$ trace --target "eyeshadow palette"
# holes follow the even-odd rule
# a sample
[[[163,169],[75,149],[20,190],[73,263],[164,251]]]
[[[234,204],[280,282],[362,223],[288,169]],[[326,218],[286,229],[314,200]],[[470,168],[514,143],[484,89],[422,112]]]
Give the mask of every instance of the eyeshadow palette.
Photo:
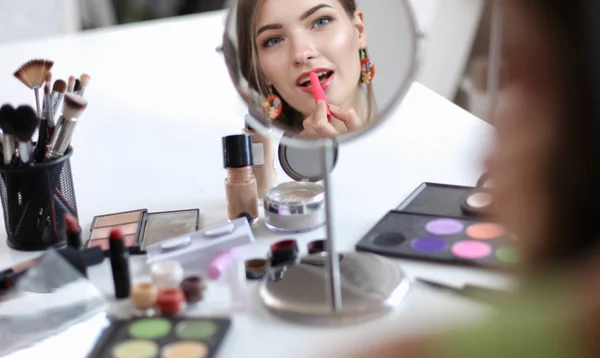
[[[137,253],[139,250],[139,243],[147,221],[148,212],[145,208],[137,210],[119,213],[98,216],[94,217],[90,230],[91,230],[91,235],[84,248],[100,247],[107,253],[109,249],[109,236],[111,231],[116,228],[120,228],[123,232],[125,246],[129,249],[130,253]]]
[[[109,327],[104,331],[92,351],[87,357],[91,358],[211,358],[215,357],[231,326],[231,320],[227,318],[171,317],[153,317],[129,320],[113,321]]]
[[[117,227],[123,230],[125,244],[131,254],[144,254],[147,246],[176,237],[197,231],[199,226],[199,209],[192,209],[176,211],[149,213],[146,208],[137,210],[94,217],[91,227],[91,235],[85,247],[89,248],[97,246],[101,247],[105,252],[108,252],[109,246],[109,238],[110,231]]]
[[[518,252],[510,235],[504,227],[495,223],[478,219],[467,219],[393,211],[389,211],[360,241],[356,246],[357,251],[369,252],[386,256],[421,260],[461,265],[483,267],[493,269],[508,269],[518,264]]]
[[[434,215],[446,217],[468,218],[471,217],[484,217],[488,216],[486,210],[491,206],[491,196],[486,188],[480,188],[424,182],[404,200],[396,209],[396,211],[401,211]]]

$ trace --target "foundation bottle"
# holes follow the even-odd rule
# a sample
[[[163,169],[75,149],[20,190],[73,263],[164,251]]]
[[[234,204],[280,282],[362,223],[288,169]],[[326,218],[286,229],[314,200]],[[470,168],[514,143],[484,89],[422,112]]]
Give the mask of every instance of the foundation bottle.
[[[277,172],[275,164],[275,146],[273,140],[258,133],[249,125],[246,118],[246,123],[243,133],[251,136],[252,140],[253,166],[252,165],[253,172],[257,182],[258,194],[258,198],[262,200],[265,192],[273,187],[277,185]],[[250,116],[249,113],[246,117]]]
[[[255,223],[258,219],[259,215],[257,189],[257,183],[252,169],[253,161],[251,136],[243,134],[228,136],[222,138],[224,167],[227,171],[227,176],[225,180],[228,220],[233,220],[243,216],[247,216],[251,223]]]

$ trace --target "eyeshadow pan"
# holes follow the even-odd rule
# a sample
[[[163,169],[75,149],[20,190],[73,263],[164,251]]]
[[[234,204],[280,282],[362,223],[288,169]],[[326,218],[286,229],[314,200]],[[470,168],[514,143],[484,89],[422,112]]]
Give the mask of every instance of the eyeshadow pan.
[[[421,237],[423,238],[418,238],[412,241],[411,246],[414,250],[419,252],[426,253],[434,253],[442,251],[447,248],[447,243],[445,239],[437,237]]]
[[[149,319],[139,320],[132,324],[129,328],[129,333],[132,337],[144,339],[155,339],[160,338],[166,335],[170,332],[171,328],[171,323],[167,319],[161,318],[151,318]]]
[[[151,341],[145,340],[130,340],[119,343],[115,346],[112,352],[112,358],[153,358],[157,355],[159,348],[157,344]]]
[[[513,247],[505,247],[498,249],[496,252],[496,257],[501,261],[510,264],[514,264],[519,262],[519,254],[517,249]]]
[[[469,196],[466,201],[468,205],[474,208],[481,209],[488,207],[492,202],[492,197],[490,193],[486,192],[476,192]]]
[[[466,229],[466,234],[470,237],[477,240],[489,240],[496,239],[506,234],[506,231],[503,226],[497,224],[491,223],[483,223],[479,224],[475,224]]]
[[[474,241],[462,241],[453,245],[451,250],[453,255],[459,258],[472,260],[485,258],[491,254],[492,250],[491,246],[486,243]]]
[[[461,221],[453,219],[437,219],[431,221],[426,224],[426,229],[430,234],[437,235],[453,235],[458,233],[462,231],[464,227]]]
[[[138,210],[134,211],[126,212],[123,213],[113,214],[101,216],[97,216],[94,225],[96,228],[108,226],[113,226],[137,222],[139,221],[142,214],[142,210]]]
[[[104,238],[108,238],[111,231],[115,228],[119,228],[123,231],[123,235],[127,235],[136,234],[139,227],[139,222],[134,222],[136,223],[131,223],[123,225],[98,228],[94,229],[92,236],[92,240]]]
[[[396,246],[402,244],[406,239],[401,233],[395,232],[387,232],[376,236],[376,237],[373,241],[375,245],[388,247],[392,246]]]
[[[217,331],[217,327],[215,323],[211,321],[202,321],[186,322],[184,321],[177,326],[176,331],[177,336],[182,339],[207,339],[215,335]]]
[[[208,347],[204,344],[200,342],[186,341],[169,344],[163,350],[160,358],[205,358],[208,353]]]
[[[199,210],[197,209],[190,210],[186,210],[166,212],[149,213],[145,230],[143,242],[143,249],[145,250],[148,246],[158,242],[188,234],[198,230]]]

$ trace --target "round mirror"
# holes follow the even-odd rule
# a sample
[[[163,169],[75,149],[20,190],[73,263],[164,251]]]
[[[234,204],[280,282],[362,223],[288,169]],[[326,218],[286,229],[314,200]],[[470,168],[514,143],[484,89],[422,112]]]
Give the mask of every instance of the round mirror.
[[[406,94],[416,72],[419,32],[408,0],[368,1],[364,0],[232,0],[223,40],[223,52],[232,79],[239,93],[248,104],[252,113],[249,124],[259,132],[269,133],[281,139],[282,143],[296,147],[314,147],[325,138],[335,138],[338,143],[358,137],[379,125]]]

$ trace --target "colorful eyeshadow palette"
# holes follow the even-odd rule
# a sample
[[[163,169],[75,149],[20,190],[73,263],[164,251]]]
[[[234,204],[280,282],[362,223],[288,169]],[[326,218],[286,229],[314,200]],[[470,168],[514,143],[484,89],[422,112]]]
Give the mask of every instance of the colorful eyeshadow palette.
[[[467,219],[443,217],[432,215],[390,211],[363,238],[356,246],[356,250],[394,257],[422,260],[461,265],[483,267],[493,269],[505,269],[515,266],[518,262],[518,253],[509,234],[504,227],[492,222],[483,222],[477,219]]]
[[[227,318],[153,317],[122,321],[115,321],[105,330],[88,357],[93,358],[211,358],[215,357],[231,326],[231,320]]]
[[[416,213],[421,213],[446,217],[468,218],[475,217],[484,217],[489,216],[486,211],[491,206],[492,202],[488,189],[424,182],[400,204],[395,211],[400,211]]]
[[[197,231],[199,226],[199,209],[192,209],[176,211],[149,213],[147,209],[137,210],[94,217],[90,230],[91,234],[90,238],[86,244],[86,248],[99,246],[107,253],[109,248],[109,234],[114,228],[119,228],[123,231],[125,244],[131,254],[144,254],[147,246],[176,237]]]

